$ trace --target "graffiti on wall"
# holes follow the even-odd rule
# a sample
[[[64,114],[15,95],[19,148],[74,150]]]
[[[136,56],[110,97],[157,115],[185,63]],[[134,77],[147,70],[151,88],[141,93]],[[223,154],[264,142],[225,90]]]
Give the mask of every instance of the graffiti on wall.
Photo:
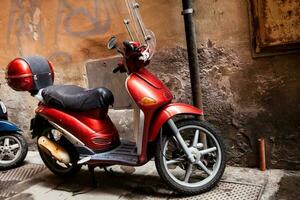
[[[13,40],[15,45],[18,49],[18,53],[21,55],[26,54],[26,49],[28,46],[25,41],[29,41],[39,47],[51,47],[51,51],[47,51],[46,56],[51,60],[58,60],[62,63],[67,63],[72,62],[73,58],[72,52],[68,52],[62,48],[65,44],[65,37],[70,40],[79,41],[84,38],[101,36],[103,34],[109,31],[112,21],[111,16],[108,10],[109,3],[104,0],[75,1],[69,0],[57,0],[54,4],[54,1],[32,0],[12,0],[10,4],[9,15],[8,15],[6,35],[6,44],[10,46]],[[79,17],[84,18],[84,24],[76,24],[76,21]],[[81,25],[88,28],[82,29],[77,28]],[[40,50],[44,52],[46,50],[42,49]],[[51,5],[51,11],[49,8]]]
[[[7,26],[6,40],[8,45],[10,44],[11,38],[13,36],[15,36],[17,40],[18,45],[22,45],[21,41],[21,37],[26,36],[30,37],[32,36],[34,40],[38,40],[39,38],[37,37],[41,37],[40,41],[43,45],[43,35],[42,26],[40,22],[40,12],[41,2],[40,0],[34,1],[28,1],[12,0],[11,3],[11,7],[9,12],[9,16]]]

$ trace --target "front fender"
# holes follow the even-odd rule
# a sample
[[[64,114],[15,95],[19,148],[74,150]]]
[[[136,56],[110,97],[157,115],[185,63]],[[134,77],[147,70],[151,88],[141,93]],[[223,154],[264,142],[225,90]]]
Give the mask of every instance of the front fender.
[[[190,115],[197,115],[195,116],[203,115],[203,111],[191,105],[182,103],[171,103],[173,104],[169,104],[164,107],[154,116],[152,121],[151,124],[149,132],[149,141],[152,142],[156,139],[159,132],[159,131],[163,125],[165,123],[171,118],[176,115],[183,115],[181,114]]]
[[[16,132],[21,131],[16,125],[8,121],[2,120],[0,120],[0,135],[2,131],[3,132]]]

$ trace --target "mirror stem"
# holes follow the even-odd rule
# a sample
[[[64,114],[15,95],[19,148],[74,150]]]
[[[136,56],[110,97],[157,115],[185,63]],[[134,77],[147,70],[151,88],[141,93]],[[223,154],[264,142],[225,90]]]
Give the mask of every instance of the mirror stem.
[[[117,52],[124,56],[125,54],[121,49],[117,47],[116,50],[117,48]]]
[[[123,21],[128,33],[129,33],[131,40],[132,41],[134,41],[134,39],[129,27],[129,20],[124,19],[124,21]]]

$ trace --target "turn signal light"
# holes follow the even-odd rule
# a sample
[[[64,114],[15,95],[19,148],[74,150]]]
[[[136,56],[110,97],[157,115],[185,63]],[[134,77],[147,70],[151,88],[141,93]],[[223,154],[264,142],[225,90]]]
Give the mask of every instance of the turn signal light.
[[[139,103],[143,105],[148,106],[154,105],[158,102],[156,100],[150,97],[143,97],[140,101]]]

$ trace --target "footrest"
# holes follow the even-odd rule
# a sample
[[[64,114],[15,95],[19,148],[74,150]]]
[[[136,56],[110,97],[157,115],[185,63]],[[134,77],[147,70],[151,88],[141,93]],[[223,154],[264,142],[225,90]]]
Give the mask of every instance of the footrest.
[[[119,146],[112,150],[107,152],[101,153],[96,154],[91,157],[91,161],[104,161],[117,162],[135,165],[138,161],[137,149],[135,143],[128,141],[121,141],[121,143]]]

